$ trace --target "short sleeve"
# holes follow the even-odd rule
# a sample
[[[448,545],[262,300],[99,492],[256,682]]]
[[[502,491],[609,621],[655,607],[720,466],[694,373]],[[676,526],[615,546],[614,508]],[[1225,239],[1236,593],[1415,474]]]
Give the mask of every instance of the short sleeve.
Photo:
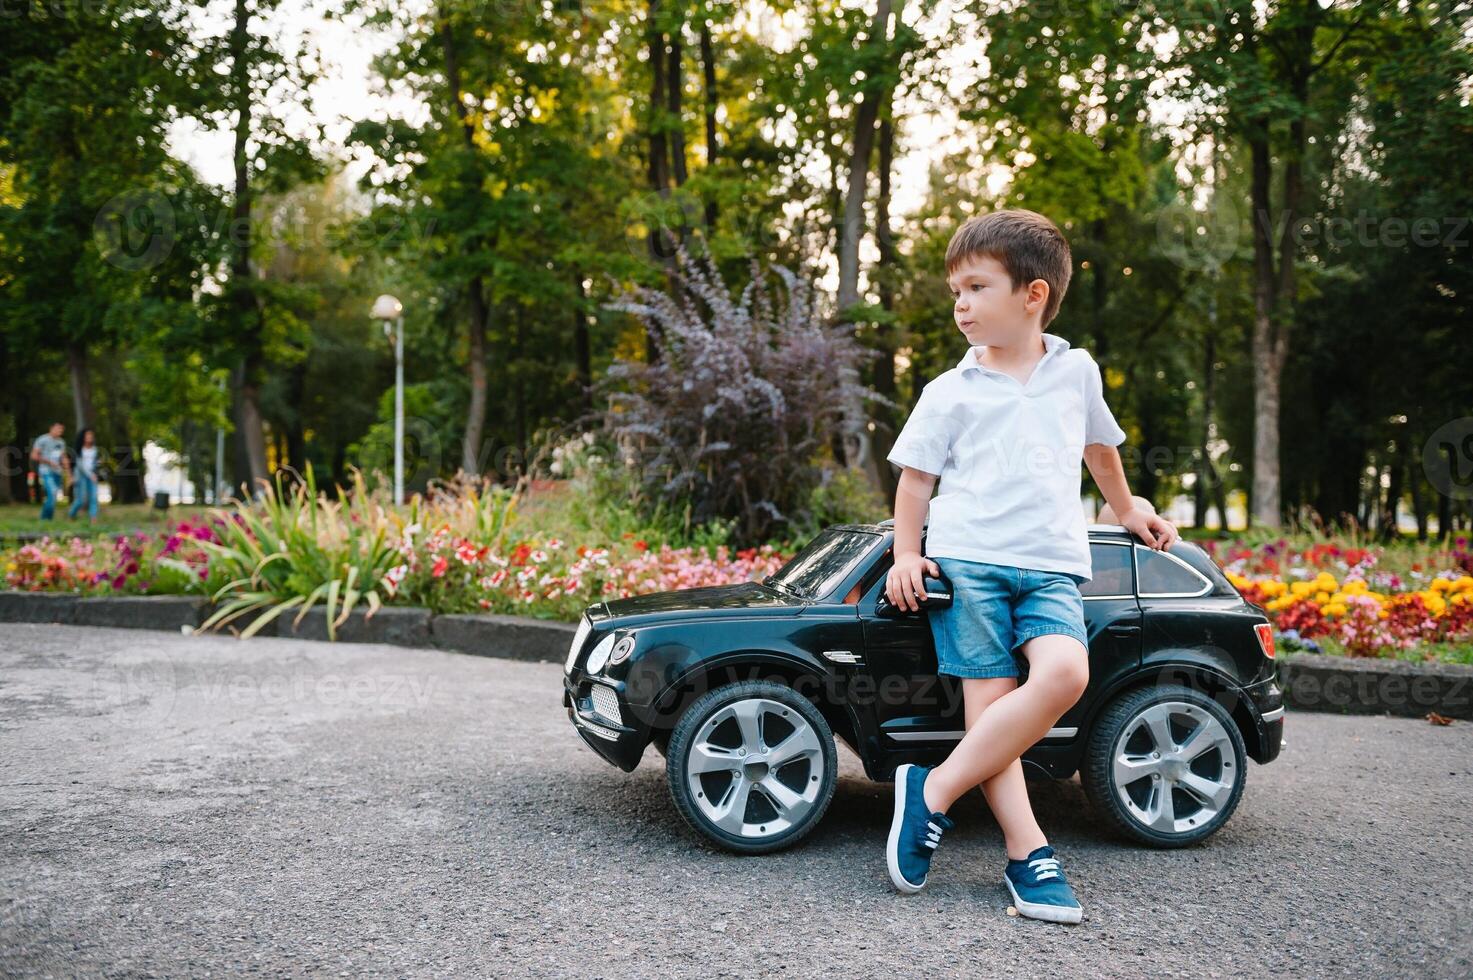
[[[1099,366],[1091,356],[1086,378],[1086,444],[1101,444],[1117,446],[1124,442],[1126,435],[1116,421],[1103,396],[1103,382]]]
[[[905,423],[887,457],[888,461],[902,467],[908,467],[938,477],[949,454],[952,428],[933,386],[928,384],[923,390],[918,402]]]

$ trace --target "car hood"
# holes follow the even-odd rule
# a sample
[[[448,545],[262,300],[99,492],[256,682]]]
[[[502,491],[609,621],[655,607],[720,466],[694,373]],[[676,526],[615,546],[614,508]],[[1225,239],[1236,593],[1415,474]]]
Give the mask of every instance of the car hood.
[[[600,606],[606,617],[622,620],[637,618],[641,620],[658,619],[685,620],[729,617],[734,614],[746,616],[770,616],[790,614],[805,607],[804,601],[756,582],[745,582],[732,584],[644,594],[605,602]]]

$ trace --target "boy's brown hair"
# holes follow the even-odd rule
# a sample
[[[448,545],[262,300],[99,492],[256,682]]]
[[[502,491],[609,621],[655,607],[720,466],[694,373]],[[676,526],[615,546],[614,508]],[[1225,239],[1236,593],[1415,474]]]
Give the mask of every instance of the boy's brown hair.
[[[1045,329],[1058,312],[1072,275],[1072,255],[1067,239],[1055,224],[1042,214],[1027,209],[1005,209],[971,217],[958,228],[948,244],[945,259],[948,276],[965,260],[985,256],[995,259],[1008,271],[1013,291],[1039,278],[1049,285],[1049,294],[1040,321]]]

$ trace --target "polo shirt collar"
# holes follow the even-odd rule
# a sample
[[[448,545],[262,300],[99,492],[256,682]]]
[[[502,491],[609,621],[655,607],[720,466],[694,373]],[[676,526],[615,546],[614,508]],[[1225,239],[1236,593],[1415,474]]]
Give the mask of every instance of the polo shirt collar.
[[[1044,359],[1057,351],[1062,352],[1070,346],[1068,341],[1062,337],[1045,332],[1040,334],[1045,346]],[[964,356],[957,366],[964,373],[969,369],[982,370],[982,366],[975,360],[975,355],[983,351],[986,345],[977,345],[969,348]],[[1039,363],[1042,364],[1042,358]]]

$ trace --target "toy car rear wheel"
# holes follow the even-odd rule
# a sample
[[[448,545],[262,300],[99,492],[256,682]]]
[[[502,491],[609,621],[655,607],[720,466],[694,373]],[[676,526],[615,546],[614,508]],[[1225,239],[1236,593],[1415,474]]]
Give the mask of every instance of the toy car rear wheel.
[[[1129,692],[1107,706],[1089,735],[1080,779],[1094,806],[1123,834],[1142,843],[1163,848],[1182,847],[1201,841],[1219,829],[1231,817],[1245,788],[1247,755],[1244,740],[1229,712],[1210,696],[1180,685],[1162,685]]]
[[[667,755],[667,778],[672,797],[683,817],[699,834],[724,849],[743,854],[769,853],[791,846],[811,831],[831,803],[837,780],[837,754],[830,726],[814,704],[785,685],[766,681],[747,681],[716,688],[697,699],[681,716],[670,737]]]

